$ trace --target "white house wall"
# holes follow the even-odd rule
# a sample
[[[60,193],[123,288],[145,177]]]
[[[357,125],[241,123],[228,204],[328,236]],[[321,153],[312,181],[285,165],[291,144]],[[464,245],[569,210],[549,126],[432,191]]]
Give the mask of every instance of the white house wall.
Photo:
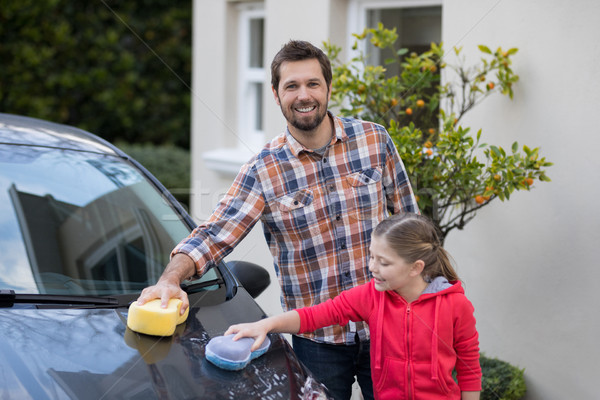
[[[483,129],[483,141],[509,148],[513,141],[541,148],[541,153],[556,164],[548,172],[552,183],[535,183],[532,192],[517,192],[505,204],[498,200],[481,211],[465,230],[451,232],[446,246],[455,258],[469,297],[474,302],[483,351],[524,368],[529,391],[526,399],[598,399],[595,379],[598,372],[600,325],[596,285],[600,278],[597,259],[600,221],[598,210],[600,162],[595,150],[600,147],[599,117],[600,91],[597,74],[600,63],[600,2],[593,0],[570,2],[555,0],[453,0],[443,2],[443,41],[447,51],[454,45],[462,46],[465,57],[473,62],[479,58],[477,45],[516,47],[520,50],[514,57],[514,71],[522,77],[515,87],[514,101],[501,96],[492,97],[473,110],[463,122],[474,130]],[[207,217],[218,199],[231,183],[232,177],[220,175],[205,167],[201,155],[202,151],[235,144],[235,72],[233,1],[194,0],[193,152],[192,213],[199,222]],[[287,0],[266,0],[264,4],[266,15],[266,40],[265,63],[267,70],[273,56],[285,42],[292,38],[308,40],[319,45],[326,38],[344,46],[347,40],[346,23],[349,0],[308,0],[300,3]],[[274,284],[257,300],[268,314],[280,313],[279,294],[269,253],[258,226],[228,258],[254,261],[270,269]],[[285,122],[273,100],[267,75],[265,89],[266,102],[264,114],[266,137],[270,139],[282,131]]]
[[[600,163],[596,150],[600,145],[598,107],[600,103],[600,86],[597,75],[600,58],[600,46],[595,38],[600,37],[600,3],[593,0],[572,2],[536,0],[523,1],[513,0],[453,0],[445,3],[443,10],[443,35],[445,46],[460,45],[469,59],[477,60],[477,44],[485,44],[494,49],[499,46],[520,48],[514,59],[514,69],[521,79],[516,86],[513,101],[499,96],[491,98],[470,113],[466,125],[483,131],[483,142],[499,144],[508,149],[513,141],[541,148],[542,154],[556,164],[549,169],[550,183],[536,183],[532,192],[516,192],[506,204],[497,201],[481,211],[463,232],[451,232],[447,245],[460,267],[459,273],[466,282],[468,294],[475,304],[483,350],[490,355],[508,360],[524,368],[529,390],[528,399],[599,399],[597,385],[600,327],[596,282],[600,280],[598,253],[600,217],[597,204]]]

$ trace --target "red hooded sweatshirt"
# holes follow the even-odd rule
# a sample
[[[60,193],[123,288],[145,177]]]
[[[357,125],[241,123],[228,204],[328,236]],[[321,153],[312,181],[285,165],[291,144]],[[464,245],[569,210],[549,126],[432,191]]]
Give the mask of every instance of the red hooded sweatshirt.
[[[461,399],[461,391],[481,391],[481,370],[479,362],[479,345],[472,305],[465,295],[460,282],[452,282],[452,286],[436,293],[423,294],[410,304],[394,291],[376,291],[373,281],[343,292],[335,298],[315,306],[295,310],[300,314],[301,324],[300,333],[335,324],[345,325],[350,321],[367,321],[371,337],[371,370],[375,396],[377,400],[422,399]],[[458,384],[452,379],[452,372],[456,367]]]

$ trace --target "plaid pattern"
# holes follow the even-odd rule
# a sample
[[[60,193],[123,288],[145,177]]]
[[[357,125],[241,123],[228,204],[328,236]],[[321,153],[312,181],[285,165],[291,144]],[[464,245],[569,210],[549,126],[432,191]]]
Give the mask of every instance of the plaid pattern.
[[[368,247],[371,233],[376,224],[390,214],[402,211],[418,212],[416,202],[402,162],[390,137],[382,126],[350,118],[333,117],[336,133],[323,157],[309,150],[295,140],[288,131],[276,137],[242,168],[228,192],[220,202],[209,220],[194,230],[190,236],[182,241],[173,251],[186,253],[195,260],[200,275],[207,267],[225,257],[259,219],[263,224],[265,237],[274,258],[274,264],[282,291],[281,298],[283,309],[288,310],[318,304],[336,296],[342,291],[367,282],[371,277],[368,267]],[[355,332],[363,339],[369,338],[365,323],[351,323],[346,326],[327,327],[302,336],[316,341],[331,343],[354,343]]]

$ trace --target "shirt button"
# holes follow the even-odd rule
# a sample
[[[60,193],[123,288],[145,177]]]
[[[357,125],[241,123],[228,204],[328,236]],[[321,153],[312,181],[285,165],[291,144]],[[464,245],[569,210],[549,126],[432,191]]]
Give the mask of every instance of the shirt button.
[[[298,205],[299,203],[296,199],[293,203],[294,205]]]
[[[323,163],[327,163],[328,162],[327,158],[323,158]]]
[[[335,190],[335,186],[334,185],[330,185],[329,187],[330,191],[334,191]]]
[[[344,243],[342,243],[340,247],[342,249],[346,249],[346,244]]]
[[[340,221],[341,217],[339,214],[337,215],[336,215],[335,219],[337,220],[335,221]]]

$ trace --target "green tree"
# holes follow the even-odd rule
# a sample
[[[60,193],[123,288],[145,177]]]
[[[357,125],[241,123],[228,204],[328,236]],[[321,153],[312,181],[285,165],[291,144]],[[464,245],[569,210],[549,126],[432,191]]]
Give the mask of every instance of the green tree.
[[[124,1],[108,0],[94,1],[50,0],[3,0],[0,9],[0,110],[7,113],[21,114],[76,126],[99,135],[110,141],[147,142],[189,147],[191,52],[191,0],[173,2],[166,0]]]
[[[490,95],[498,92],[513,98],[513,86],[519,79],[511,68],[512,58],[517,52],[515,48],[493,51],[484,45],[479,46],[482,56],[478,64],[467,67],[459,49],[455,48],[453,53],[459,58],[455,65],[447,64],[442,45],[432,44],[430,50],[420,54],[409,54],[408,49],[395,49],[396,29],[389,30],[379,24],[377,28],[365,29],[362,33],[353,35],[357,40],[353,48],[358,49],[358,41],[369,41],[373,46],[391,51],[394,57],[386,60],[384,65],[369,65],[364,51],[358,51],[358,55],[346,63],[339,60],[341,48],[326,41],[324,47],[333,65],[332,105],[339,107],[341,115],[354,116],[379,123],[387,129],[393,139],[406,167],[422,213],[430,217],[439,229],[443,240],[452,229],[461,229],[475,217],[477,211],[497,199],[507,201],[515,190],[530,190],[536,181],[550,181],[545,169],[553,164],[539,155],[539,148],[521,147],[515,142],[508,151],[500,146],[481,143],[481,129],[473,136],[469,127],[461,126],[460,121],[466,113]],[[398,62],[401,66],[399,75],[387,76],[385,65]],[[442,70],[453,71],[455,78],[441,83]]]

